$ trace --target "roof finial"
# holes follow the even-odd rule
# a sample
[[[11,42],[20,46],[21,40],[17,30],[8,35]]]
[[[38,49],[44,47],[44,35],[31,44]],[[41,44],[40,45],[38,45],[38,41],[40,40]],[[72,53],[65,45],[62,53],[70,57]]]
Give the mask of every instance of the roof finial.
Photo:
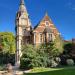
[[[46,10],[45,16],[48,16],[48,14]]]
[[[20,0],[20,4],[19,11],[23,12],[27,12],[25,5],[24,0]]]
[[[24,5],[24,0],[21,0],[20,4],[23,5]]]

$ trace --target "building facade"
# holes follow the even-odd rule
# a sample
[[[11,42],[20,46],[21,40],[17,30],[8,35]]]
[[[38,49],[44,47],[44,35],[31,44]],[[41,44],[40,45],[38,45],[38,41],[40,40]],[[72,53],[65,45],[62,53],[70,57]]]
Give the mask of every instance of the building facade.
[[[20,4],[19,9],[16,15],[16,22],[15,20],[16,24],[16,48],[17,46],[16,53],[16,63],[20,63],[21,49],[23,44],[24,45],[29,44],[38,45],[43,43],[47,43],[54,40],[55,39],[58,34],[59,36],[59,32],[58,31],[49,17],[47,13],[45,15],[43,19],[33,28],[32,29],[32,25],[29,18],[29,15],[26,9],[25,5],[24,0],[20,0]]]

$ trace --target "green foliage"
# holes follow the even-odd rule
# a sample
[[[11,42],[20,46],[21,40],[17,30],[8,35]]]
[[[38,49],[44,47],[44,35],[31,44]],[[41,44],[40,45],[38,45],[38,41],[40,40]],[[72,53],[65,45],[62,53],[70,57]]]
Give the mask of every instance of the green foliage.
[[[42,45],[38,48],[33,47],[33,45],[25,45],[22,50],[22,55],[20,65],[21,63],[20,68],[23,69],[28,69],[36,67],[55,67],[60,63],[57,63],[54,59],[55,56],[59,54],[57,52],[59,51],[56,52],[55,50],[54,43],[52,42],[46,45]]]
[[[64,48],[63,50],[63,48],[64,42],[61,36],[56,36],[56,38],[54,42],[56,48],[59,54],[62,53],[63,53]]]
[[[14,37],[13,33],[9,32],[0,32],[0,64],[4,64],[11,63],[14,65],[15,59],[15,49],[16,51],[15,42],[15,35]]]
[[[61,59],[61,64],[63,65],[67,65],[69,63],[66,62],[68,58],[69,59],[73,59],[71,60],[75,61],[75,55],[74,57],[75,53],[75,43],[74,43],[71,41],[67,42],[64,42],[63,48],[64,50],[61,56],[60,55]]]
[[[74,60],[72,59],[68,59],[67,60],[66,59],[67,65],[72,66],[74,65]]]
[[[5,69],[5,65],[1,64],[0,65],[0,71],[6,70]]]
[[[57,47],[55,42],[51,42],[47,44],[43,44],[40,49],[43,49],[49,56],[50,57],[55,57],[60,55],[63,51],[61,49],[57,48]]]
[[[43,67],[47,66],[47,61],[46,54],[42,51],[38,52],[40,51],[38,50],[34,47],[31,45],[26,45],[22,50],[23,54],[21,58],[21,66],[19,67],[27,69],[35,67],[41,67],[39,66]]]
[[[27,45],[23,47],[22,52],[23,53],[21,59],[21,63],[20,68],[23,69],[29,69],[35,67],[47,67],[48,57],[48,56],[45,52],[40,50],[36,48],[31,45]]]
[[[53,41],[49,43],[40,45],[39,47],[35,47],[32,45],[27,45],[23,46],[22,53],[21,61],[20,65],[21,63],[20,68],[24,69],[28,69],[36,67],[55,67],[60,64],[58,63],[61,62],[57,60],[56,62],[55,58],[61,54],[63,52],[62,47],[62,42],[60,45],[60,40],[59,37],[56,41],[56,38],[54,42]]]
[[[71,42],[67,43],[65,43],[64,46],[64,52],[65,54],[69,54],[73,51],[75,51],[75,44]]]
[[[9,52],[10,53],[15,53],[15,48],[16,50],[15,45],[15,35],[14,37],[13,33],[7,32],[0,32],[0,47],[1,45],[0,50],[3,51],[5,53]]]
[[[20,68],[25,69],[33,68],[34,64],[35,63],[31,63],[35,61],[34,60],[36,57],[36,51],[35,51],[33,46],[31,45],[25,45],[22,50],[22,55],[21,60],[20,64],[21,62]]]
[[[0,64],[6,64],[11,63],[13,66],[15,63],[15,54],[5,53],[0,53]]]

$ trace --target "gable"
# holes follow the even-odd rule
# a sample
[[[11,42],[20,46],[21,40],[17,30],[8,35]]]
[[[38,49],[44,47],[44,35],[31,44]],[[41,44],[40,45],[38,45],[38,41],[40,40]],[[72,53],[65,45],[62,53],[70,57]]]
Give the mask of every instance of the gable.
[[[45,28],[48,28],[47,32],[49,29],[56,35],[57,34],[59,34],[58,30],[56,28],[47,14],[46,14],[42,20],[40,22],[34,29],[33,32],[38,32],[38,33],[42,32],[40,33],[44,32]]]

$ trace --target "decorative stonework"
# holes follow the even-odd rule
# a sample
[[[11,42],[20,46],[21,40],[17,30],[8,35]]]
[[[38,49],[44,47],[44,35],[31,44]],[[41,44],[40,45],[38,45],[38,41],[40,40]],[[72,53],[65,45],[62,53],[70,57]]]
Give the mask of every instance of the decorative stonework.
[[[26,43],[23,43],[23,41],[27,41],[27,40],[30,40],[30,35],[28,35],[28,34],[30,34],[30,31],[31,31],[31,24],[29,19],[28,14],[24,3],[24,0],[21,0],[20,4],[19,11],[17,12],[17,15],[16,15],[16,59],[15,59],[16,63],[15,63],[18,66],[20,62],[20,57],[21,57],[22,53],[21,53],[21,46],[22,46],[22,44],[26,44],[27,42]],[[29,38],[23,39],[23,37],[26,37],[29,36]],[[26,29],[26,32],[25,33],[23,33],[25,28]],[[27,35],[26,34],[27,34]],[[17,64],[18,64],[18,65]]]

